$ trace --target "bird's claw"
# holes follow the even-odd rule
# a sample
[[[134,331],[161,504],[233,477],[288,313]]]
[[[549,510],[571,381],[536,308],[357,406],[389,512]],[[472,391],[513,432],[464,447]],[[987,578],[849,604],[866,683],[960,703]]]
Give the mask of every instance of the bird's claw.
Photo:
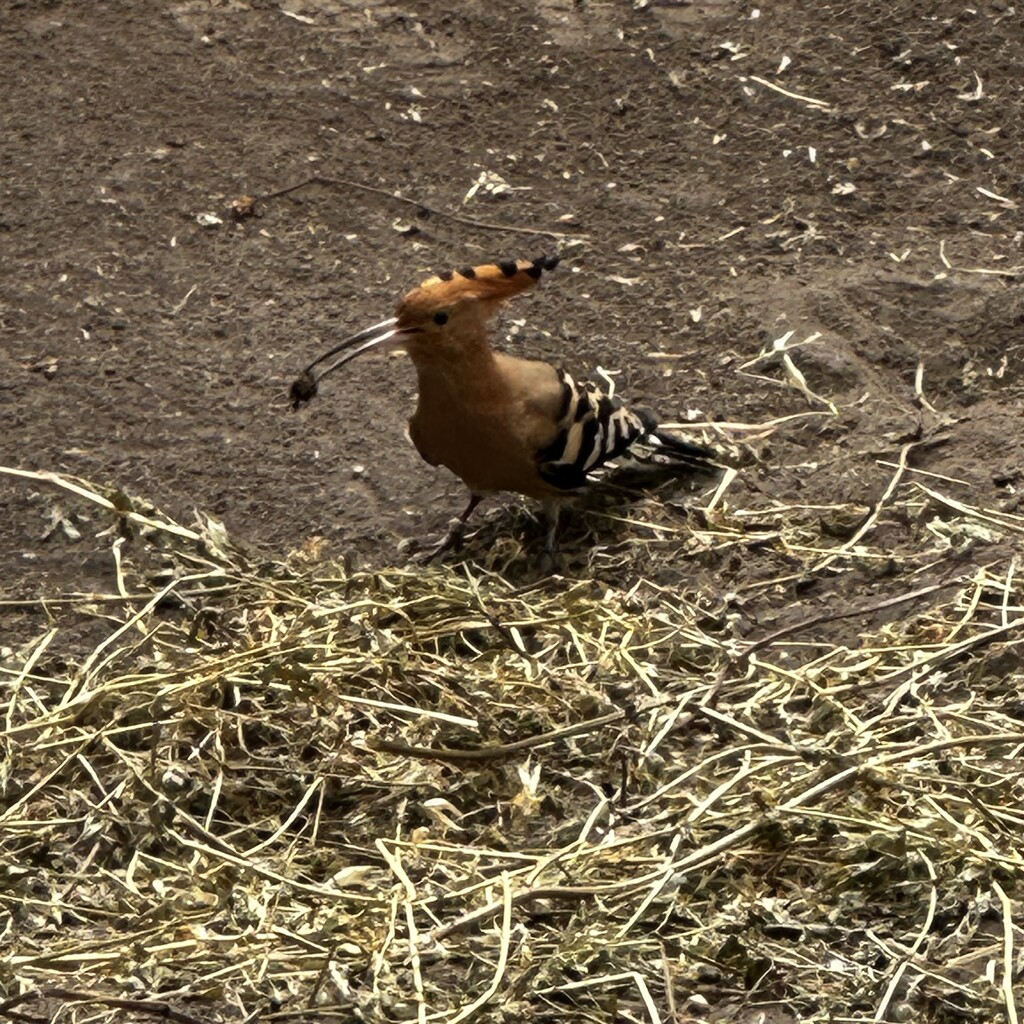
[[[450,522],[448,533],[442,541],[417,558],[417,563],[426,565],[450,551],[458,552],[462,550],[463,544],[465,522],[457,517]]]

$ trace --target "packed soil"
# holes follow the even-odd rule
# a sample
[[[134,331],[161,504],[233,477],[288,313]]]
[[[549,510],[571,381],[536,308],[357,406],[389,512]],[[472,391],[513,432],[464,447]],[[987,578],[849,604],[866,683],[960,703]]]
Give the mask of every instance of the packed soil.
[[[977,506],[1015,510],[1021,489],[1024,304],[1021,290],[1022,104],[1020,20],[1005,3],[802,4],[557,2],[443,5],[293,0],[281,4],[189,1],[144,10],[131,3],[8,3],[4,21],[2,270],[2,464],[81,477],[113,490],[143,495],[183,522],[197,509],[221,518],[235,541],[274,557],[321,537],[325,555],[347,553],[366,564],[400,562],[440,532],[464,499],[460,482],[422,462],[402,434],[416,394],[413,370],[400,356],[365,358],[334,378],[306,413],[291,413],[286,387],[307,361],[349,332],[390,315],[396,298],[431,270],[559,250],[564,262],[538,293],[509,307],[496,338],[514,352],[548,358],[585,376],[600,365],[615,373],[618,393],[677,421],[759,424],[794,415],[761,443],[746,443],[728,499],[733,506],[876,504],[906,443],[910,470],[947,476],[957,496]],[[3,483],[0,549],[8,597],[109,588],[115,572],[109,541],[85,507],[31,479]],[[491,503],[487,528],[466,553],[478,558],[502,532],[535,540],[514,499]],[[777,572],[774,556],[751,550],[731,564],[712,566],[726,588]]]

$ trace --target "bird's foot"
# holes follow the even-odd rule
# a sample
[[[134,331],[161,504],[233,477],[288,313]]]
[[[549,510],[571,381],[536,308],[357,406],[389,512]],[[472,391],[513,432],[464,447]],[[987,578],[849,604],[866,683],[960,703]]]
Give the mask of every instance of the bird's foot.
[[[462,550],[465,530],[465,522],[461,519],[453,519],[446,535],[441,542],[420,555],[416,560],[419,564],[426,565],[439,558],[450,551],[458,552]]]
[[[556,549],[554,550],[545,550],[539,558],[538,565],[541,573],[549,575],[560,573],[563,567],[563,559],[560,551]]]
[[[427,564],[449,551],[461,551],[464,533],[468,519],[481,500],[483,496],[472,492],[467,506],[461,515],[451,521],[447,535],[441,543],[421,556],[416,560],[421,564]]]

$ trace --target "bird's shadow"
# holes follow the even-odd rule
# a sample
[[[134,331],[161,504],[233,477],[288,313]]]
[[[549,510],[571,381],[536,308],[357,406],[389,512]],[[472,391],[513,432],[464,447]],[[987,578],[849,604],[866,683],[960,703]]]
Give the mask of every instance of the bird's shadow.
[[[716,485],[724,471],[716,466],[687,466],[629,462],[619,467],[563,505],[559,517],[556,553],[547,550],[550,518],[535,502],[506,500],[483,516],[477,528],[467,533],[462,551],[446,553],[442,560],[449,565],[465,562],[499,574],[511,583],[522,585],[553,576],[588,578],[595,574],[595,557],[600,554],[603,565],[620,565],[623,571],[649,561],[646,550],[650,542],[673,536],[685,528],[692,508],[697,505],[692,499]]]

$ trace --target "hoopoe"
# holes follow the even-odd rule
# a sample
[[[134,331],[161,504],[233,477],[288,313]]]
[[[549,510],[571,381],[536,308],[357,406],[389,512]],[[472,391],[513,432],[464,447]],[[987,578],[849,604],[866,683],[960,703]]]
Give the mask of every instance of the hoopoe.
[[[641,443],[682,464],[706,466],[716,453],[660,429],[656,417],[647,410],[626,407],[621,401],[543,361],[519,358],[491,348],[487,322],[505,300],[537,284],[544,271],[554,270],[560,258],[551,255],[530,261],[512,260],[440,273],[408,292],[398,304],[395,315],[348,338],[316,359],[290,387],[295,410],[315,396],[320,380],[358,356],[383,346],[403,348],[413,360],[418,377],[418,404],[409,424],[409,436],[421,456],[431,465],[443,465],[463,480],[470,492],[469,503],[430,558],[459,544],[468,518],[485,495],[501,491],[516,492],[543,502],[549,514],[548,552],[553,552],[559,504],[594,480],[594,472]]]

